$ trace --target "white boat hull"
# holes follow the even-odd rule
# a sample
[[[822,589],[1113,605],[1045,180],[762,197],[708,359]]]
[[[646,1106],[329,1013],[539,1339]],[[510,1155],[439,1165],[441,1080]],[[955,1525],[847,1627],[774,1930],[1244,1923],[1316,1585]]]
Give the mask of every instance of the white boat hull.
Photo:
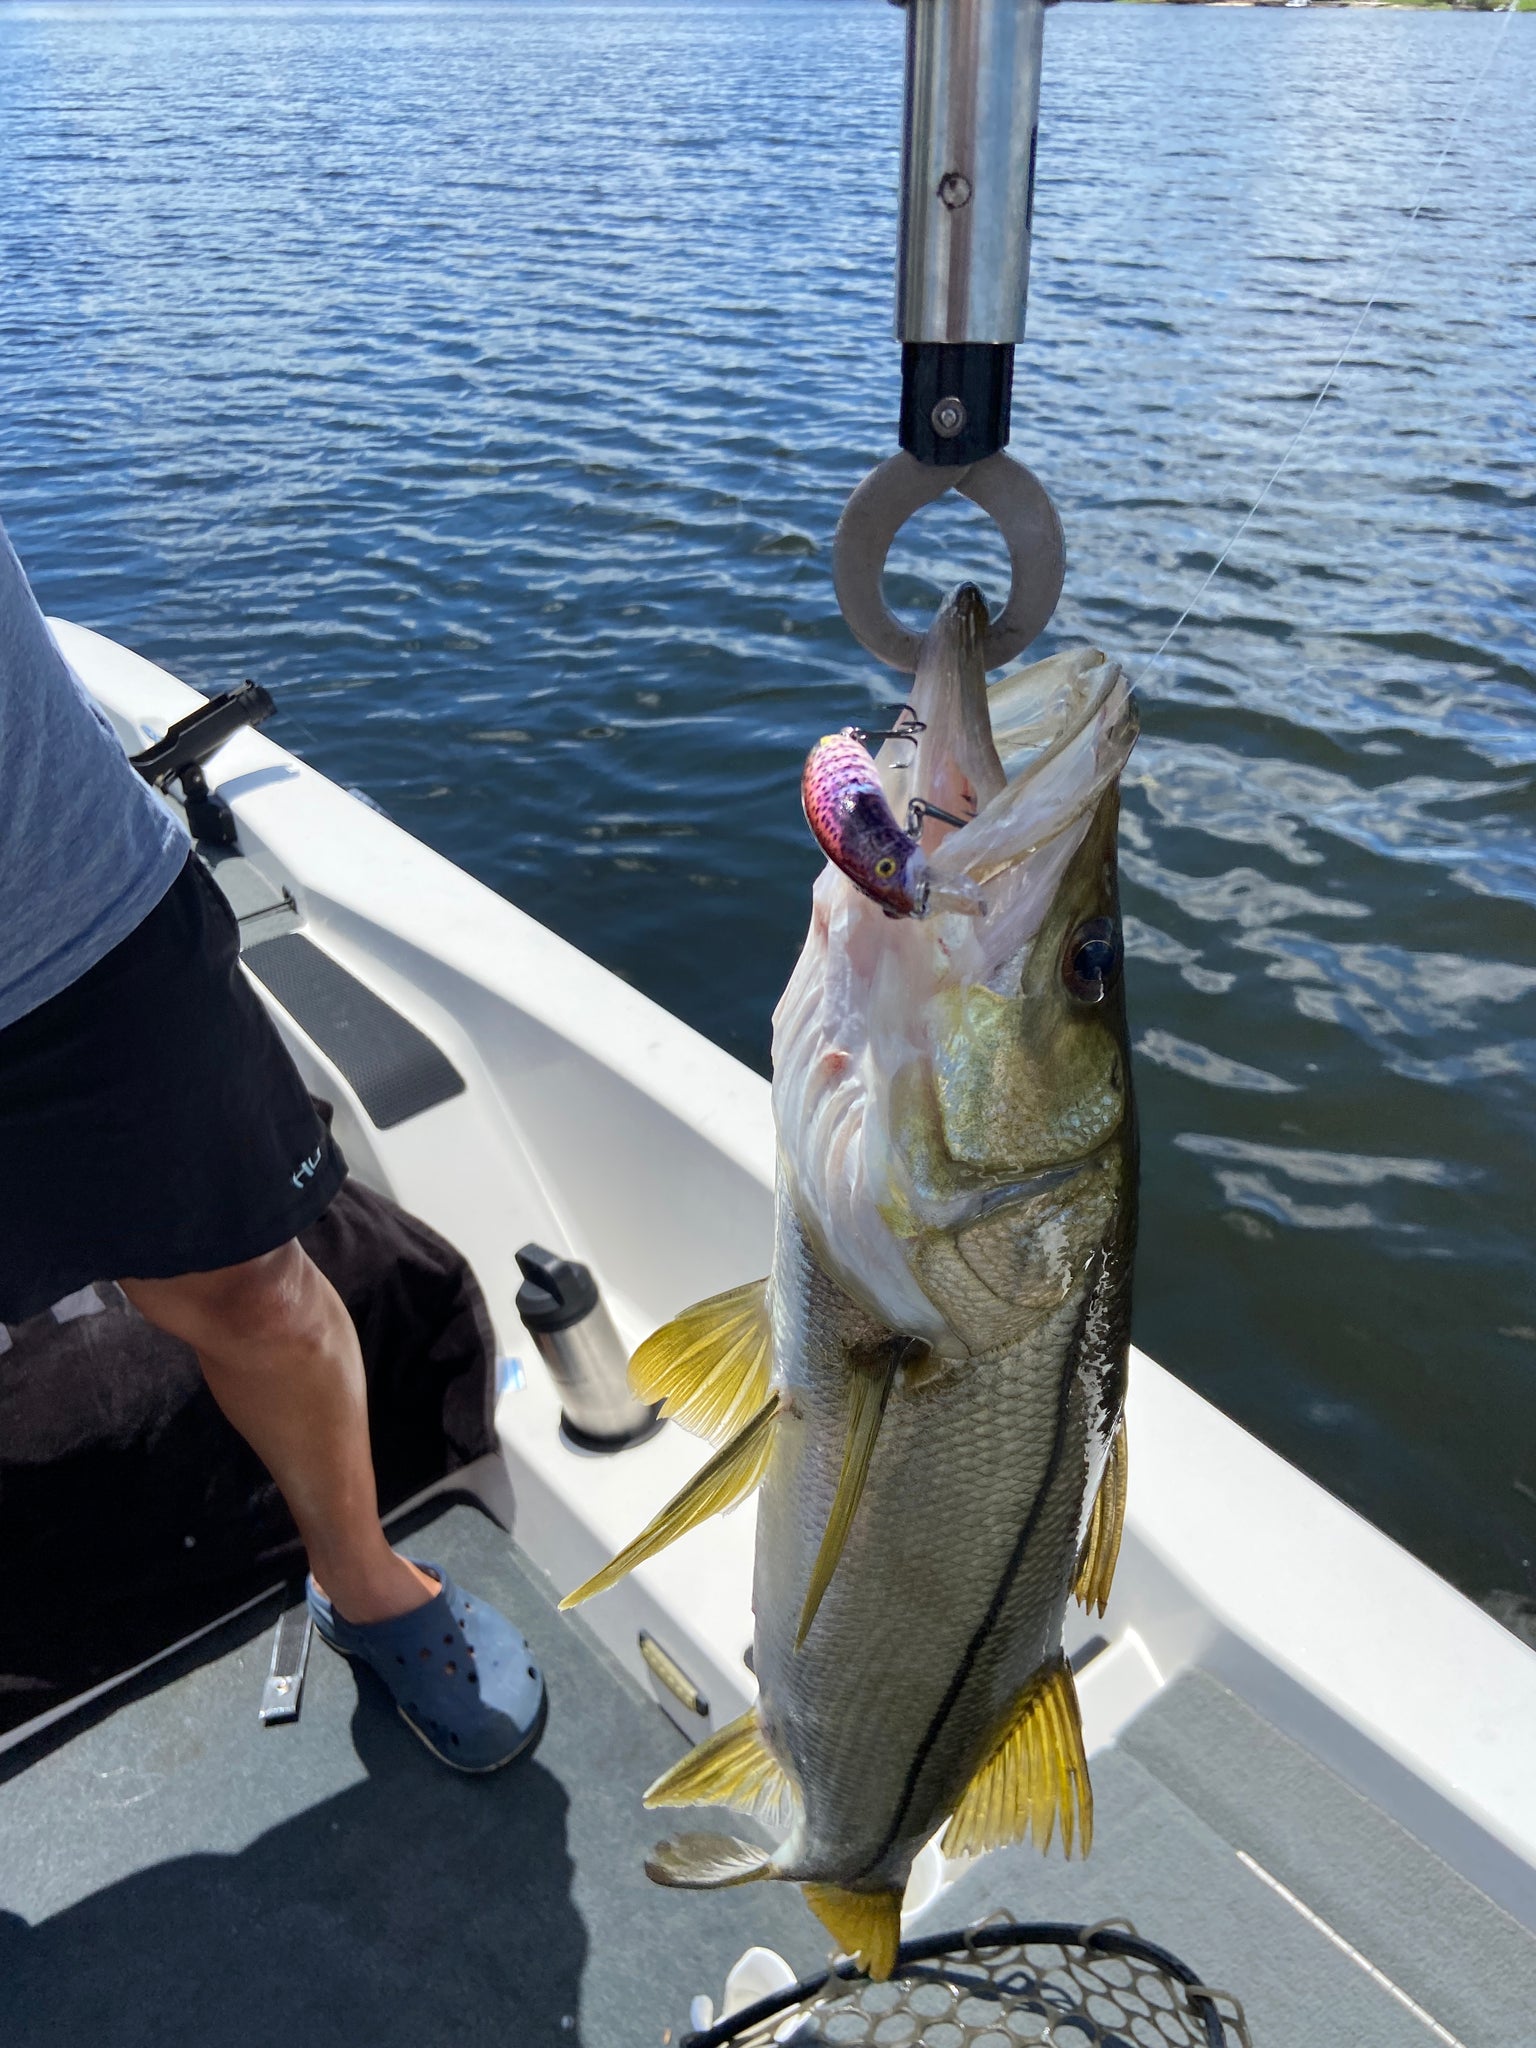
[[[701,1461],[703,1447],[674,1428],[609,1459],[579,1452],[560,1434],[557,1396],[515,1314],[516,1248],[535,1239],[590,1263],[623,1337],[634,1343],[685,1304],[768,1270],[775,1146],[765,1081],[261,733],[242,732],[210,763],[209,778],[235,810],[249,885],[297,911],[274,910],[428,1036],[464,1076],[464,1092],[380,1130],[338,1064],[267,998],[311,1086],[336,1104],[336,1130],[353,1168],[459,1245],[479,1275],[510,1372],[496,1412],[507,1480],[487,1487],[525,1552],[564,1591],[620,1547]],[[1133,1357],[1129,1417],[1133,1477],[1125,1542],[1108,1617],[1070,1622],[1089,1750],[1104,1748],[1180,1673],[1200,1664],[1527,1926],[1536,1929],[1536,1655],[1427,1569],[1152,1362]],[[584,1612],[597,1635],[694,1738],[734,1717],[750,1700],[752,1517],[746,1510],[685,1538]],[[203,700],[163,671],[91,631],[53,621],[64,652],[132,748],[146,743]],[[702,1717],[657,1681],[639,1646],[642,1631],[660,1645],[708,1702]]]

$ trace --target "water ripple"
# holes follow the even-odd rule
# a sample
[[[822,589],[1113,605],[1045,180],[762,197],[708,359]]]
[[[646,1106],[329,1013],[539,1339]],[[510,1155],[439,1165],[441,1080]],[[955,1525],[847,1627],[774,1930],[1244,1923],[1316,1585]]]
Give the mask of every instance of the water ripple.
[[[892,445],[898,374],[889,329],[902,40],[898,14],[869,0],[479,0],[413,5],[19,0],[0,11],[0,507],[49,607],[124,639],[206,689],[254,674],[277,692],[281,738],[734,1050],[760,1063],[816,866],[793,792],[806,744],[896,694],[841,628],[829,586],[830,533],[852,483]],[[1536,492],[1527,364],[1536,311],[1536,155],[1509,145],[1536,121],[1536,18],[1511,22],[1485,103],[1462,128],[1422,217],[1403,219],[1499,24],[1474,14],[1061,6],[1050,13],[1029,336],[1018,363],[1014,442],[1056,496],[1069,535],[1069,582],[1046,646],[1091,639],[1140,664],[1160,642],[1253,502],[1373,290],[1380,302],[1305,442],[1146,686],[1145,735],[1126,786],[1124,873],[1147,1175],[1137,1329],[1149,1347],[1473,1590],[1524,1583],[1536,1545],[1536,1364],[1529,1177],[1536,1081]],[[917,617],[962,573],[998,588],[1002,555],[981,516],[954,500],[916,519],[893,552],[887,593]],[[1429,1164],[1369,1179],[1365,1161]]]

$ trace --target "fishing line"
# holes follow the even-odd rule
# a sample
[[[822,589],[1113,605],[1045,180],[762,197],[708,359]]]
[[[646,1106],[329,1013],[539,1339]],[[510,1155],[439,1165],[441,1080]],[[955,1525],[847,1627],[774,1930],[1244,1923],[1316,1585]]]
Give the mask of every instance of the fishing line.
[[[1377,280],[1343,346],[1295,434],[1255,500],[1160,645],[1139,670],[1130,688],[1133,694],[1138,691],[1185,624],[1241,540],[1312,425],[1354,347],[1369,316],[1385,288],[1398,251],[1425,206],[1449,154],[1500,53],[1510,19],[1519,8],[1520,0],[1507,0],[1501,11],[1501,24],[1485,62],[1472,83],[1436,161],[1428,173],[1417,200],[1379,262]]]

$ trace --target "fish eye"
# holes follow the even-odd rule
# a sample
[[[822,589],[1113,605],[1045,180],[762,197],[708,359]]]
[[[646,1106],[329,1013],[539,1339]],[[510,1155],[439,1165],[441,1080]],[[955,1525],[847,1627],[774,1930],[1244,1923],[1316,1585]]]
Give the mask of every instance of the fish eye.
[[[1064,952],[1062,974],[1065,987],[1079,1001],[1090,1004],[1101,1002],[1119,978],[1123,957],[1122,943],[1114,922],[1106,917],[1085,921],[1072,932]]]
[[[874,871],[877,877],[882,880],[889,880],[897,871],[897,862],[892,856],[883,856],[876,862]]]

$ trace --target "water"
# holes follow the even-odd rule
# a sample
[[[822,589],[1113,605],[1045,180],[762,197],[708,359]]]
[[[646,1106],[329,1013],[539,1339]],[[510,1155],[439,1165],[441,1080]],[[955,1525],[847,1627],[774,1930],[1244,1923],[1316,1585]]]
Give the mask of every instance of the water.
[[[808,741],[892,695],[837,619],[826,554],[835,516],[856,478],[895,443],[896,359],[888,334],[901,50],[900,18],[875,0],[397,6],[117,5],[0,5],[0,504],[47,607],[121,638],[205,690],[254,674],[280,696],[279,738],[731,1049],[763,1067],[769,1012],[800,940],[815,862],[794,794]],[[1528,364],[1536,327],[1536,21],[1438,14],[1247,12],[1063,5],[1050,16],[1030,340],[1020,357],[1014,443],[1048,481],[1070,538],[1068,587],[1050,638],[1149,653],[1208,569],[1310,404],[1496,35],[1501,56],[1314,431],[1156,672],[1128,793],[1124,857],[1146,1156],[1138,1339],[1205,1393],[1476,1596],[1531,1589],[1536,1536],[1536,1273],[1529,1174],[1536,1131],[1535,484]],[[979,519],[938,507],[913,527],[888,588],[917,614],[964,572],[996,588],[1000,555]]]

